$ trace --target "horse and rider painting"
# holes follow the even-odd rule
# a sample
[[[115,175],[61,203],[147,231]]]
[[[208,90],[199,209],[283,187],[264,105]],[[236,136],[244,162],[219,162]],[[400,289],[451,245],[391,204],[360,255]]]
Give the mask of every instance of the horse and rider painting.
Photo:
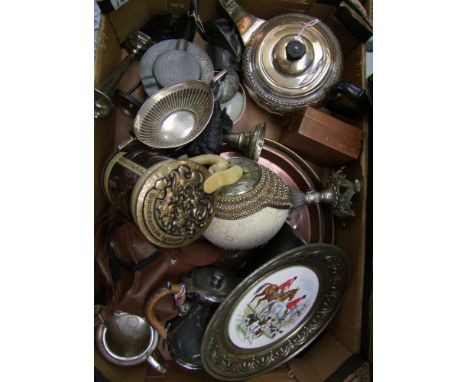
[[[297,279],[297,275],[279,284],[269,283],[264,283],[255,290],[255,294],[248,304],[251,313],[244,315],[244,328],[245,326],[244,338],[251,344],[253,339],[260,336],[265,335],[270,338],[275,338],[277,334],[283,333],[282,327],[285,323],[301,313],[301,302],[308,296],[305,294],[296,298],[300,288],[295,288],[294,284]]]

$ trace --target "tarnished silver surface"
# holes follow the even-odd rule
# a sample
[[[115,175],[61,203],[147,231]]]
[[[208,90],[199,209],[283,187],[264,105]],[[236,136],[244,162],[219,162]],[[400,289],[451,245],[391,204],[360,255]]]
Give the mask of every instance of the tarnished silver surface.
[[[150,147],[163,149],[182,146],[190,142],[200,135],[209,122],[213,112],[214,102],[212,90],[208,85],[200,81],[187,81],[163,89],[146,100],[138,112],[134,121],[134,131],[137,138],[142,142]]]
[[[290,188],[291,202],[292,206],[290,211],[295,211],[304,207],[305,205],[323,203],[330,204],[334,215],[340,217],[348,217],[356,215],[352,209],[352,202],[351,200],[355,193],[359,193],[361,188],[361,183],[357,178],[353,182],[348,180],[343,173],[344,167],[343,167],[338,170],[331,172],[327,182],[327,188],[321,191],[311,190],[304,193],[294,188]]]
[[[196,269],[191,273],[190,277],[184,280],[188,294],[197,296],[196,297],[201,301],[205,303],[213,303],[217,304],[222,302],[238,283],[238,279],[232,271],[213,267],[204,267]]]
[[[167,373],[167,368],[161,356],[157,353],[156,349],[160,335],[141,317],[123,312],[116,312],[101,324],[97,331],[97,336],[96,340],[98,349],[106,359],[115,364],[122,366],[132,366],[147,361],[159,372],[163,374]]]
[[[287,14],[278,16],[261,25],[252,41],[245,48],[242,63],[245,84],[250,94],[259,105],[274,113],[283,114],[308,106],[318,106],[325,100],[331,87],[341,78],[343,60],[340,46],[338,41],[329,28],[322,22],[308,15],[296,14]],[[284,53],[279,53],[291,40],[303,42],[306,53],[301,59],[288,64]]]
[[[249,133],[239,132],[241,133],[232,133],[228,134],[223,137],[223,142],[228,144],[235,148],[242,150],[245,154],[247,158],[257,162],[259,158],[264,144],[266,128],[265,122],[257,124],[255,128]]]
[[[182,39],[178,40],[172,39],[159,42],[146,51],[141,60],[140,69],[140,77],[147,95],[151,96],[164,87],[190,80],[199,80],[208,84],[213,79],[214,69],[211,60],[206,52],[192,43]]]
[[[245,45],[249,43],[252,36],[255,32],[265,21],[247,13],[238,5],[236,1],[230,0],[219,0],[220,5],[225,9],[235,23],[238,30]]]
[[[343,298],[349,274],[349,266],[345,254],[336,246],[324,244],[310,244],[290,250],[277,256],[260,267],[244,279],[229,295],[216,311],[206,329],[202,344],[201,352],[202,360],[205,370],[214,377],[223,380],[241,380],[248,379],[276,368],[293,357],[309,345],[329,324],[338,310]],[[249,349],[236,346],[230,339],[228,333],[228,325],[235,310],[244,297],[255,288],[258,281],[272,273],[294,265],[306,267],[313,271],[317,275],[319,282],[319,287],[317,295],[312,307],[305,316],[293,330],[285,336],[281,336],[275,341],[266,346]]]

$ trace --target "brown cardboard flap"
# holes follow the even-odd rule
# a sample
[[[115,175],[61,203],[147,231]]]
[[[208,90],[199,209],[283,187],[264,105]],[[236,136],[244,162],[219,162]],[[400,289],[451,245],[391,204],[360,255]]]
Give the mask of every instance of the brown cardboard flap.
[[[363,147],[360,160],[360,166],[348,166],[346,171],[349,180],[357,178],[362,180],[361,192],[353,197],[353,206],[356,216],[346,221],[344,226],[338,221],[335,225],[335,242],[347,255],[350,261],[351,276],[348,284],[348,288],[341,308],[329,329],[344,344],[355,353],[359,353],[361,341],[362,305],[364,278],[366,223],[367,208],[366,210],[368,169],[367,159],[368,155],[368,145],[367,124],[364,124],[364,134]]]
[[[328,333],[305,354],[300,358],[296,358],[288,362],[288,364],[297,381],[302,382],[323,382],[341,365],[352,355],[352,352],[347,348],[332,335]]]
[[[109,19],[107,16],[103,15],[101,18],[96,48],[95,62],[94,85],[98,86],[106,76],[108,76],[111,72],[118,64],[121,56],[119,43],[116,37]]]
[[[166,9],[166,1],[129,0],[130,1],[117,10],[112,12],[108,15],[113,27],[119,42],[121,43],[125,40],[129,33],[137,31],[140,27],[150,20],[152,16]],[[176,0],[171,3],[178,3]]]

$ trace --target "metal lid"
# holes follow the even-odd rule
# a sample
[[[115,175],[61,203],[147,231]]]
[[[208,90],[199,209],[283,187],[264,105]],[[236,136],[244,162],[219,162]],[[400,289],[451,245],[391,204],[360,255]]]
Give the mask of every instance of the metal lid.
[[[290,202],[289,189],[282,179],[271,170],[249,159],[241,157],[233,157],[228,159],[230,166],[238,165],[242,167],[244,173],[239,181],[231,185],[224,186],[218,190],[219,194],[216,203],[216,210],[215,217],[227,220],[234,220],[249,216],[261,210],[266,207],[271,207],[281,209],[289,209],[291,205]]]
[[[221,303],[237,285],[238,279],[232,271],[213,267],[204,267],[196,269],[192,272],[191,277],[188,281],[188,285],[189,293],[195,293],[202,301],[210,303]]]
[[[243,65],[246,83],[260,100],[275,111],[285,112],[311,104],[316,104],[322,101],[331,86],[339,80],[342,69],[342,56],[338,41],[329,28],[320,20],[310,16],[301,14],[287,14],[278,16],[262,24],[256,32],[255,38],[250,41],[245,51]]]
[[[345,254],[336,246],[325,244],[311,244],[298,247],[280,254],[262,265],[241,281],[214,313],[204,333],[201,350],[202,362],[205,370],[212,376],[218,379],[231,381],[248,379],[276,368],[302,351],[328,326],[341,305],[348,279],[349,267]]]
[[[145,176],[141,176],[134,188],[131,199],[131,210],[136,223],[149,241],[160,247],[171,248],[179,247],[188,244],[201,236],[210,223],[214,216],[214,202],[217,194],[208,194],[203,191],[203,183],[210,173],[204,166],[189,160],[169,160],[156,164],[148,169]]]
[[[228,160],[230,166],[238,165],[242,167],[243,171],[243,175],[236,183],[222,187],[219,191],[221,195],[232,196],[245,194],[245,193],[250,191],[260,182],[262,177],[262,173],[260,165],[253,161],[246,158],[238,157],[230,158]]]

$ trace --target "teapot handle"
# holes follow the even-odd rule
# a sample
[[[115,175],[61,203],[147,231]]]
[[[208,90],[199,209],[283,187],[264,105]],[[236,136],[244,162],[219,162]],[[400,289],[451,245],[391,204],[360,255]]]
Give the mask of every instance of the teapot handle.
[[[174,296],[174,300],[176,301],[176,305],[181,305],[185,300],[185,288],[184,284],[171,284],[164,288],[160,289],[150,296],[145,306],[145,315],[147,319],[150,324],[160,335],[163,340],[167,340],[167,333],[164,325],[160,322],[155,313],[154,307],[156,306],[160,299],[170,294]]]

